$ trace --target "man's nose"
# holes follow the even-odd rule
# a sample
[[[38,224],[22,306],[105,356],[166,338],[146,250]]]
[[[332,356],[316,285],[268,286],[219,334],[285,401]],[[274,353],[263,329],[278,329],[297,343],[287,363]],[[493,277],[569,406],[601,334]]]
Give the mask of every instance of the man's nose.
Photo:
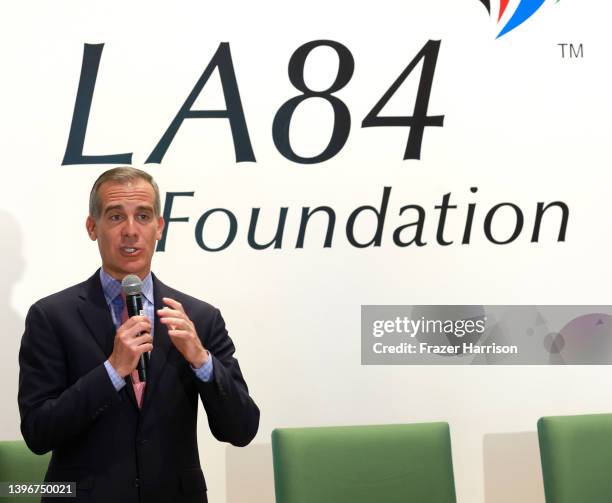
[[[127,217],[122,228],[122,235],[127,236],[133,236],[137,235],[137,227],[135,219],[132,217]]]

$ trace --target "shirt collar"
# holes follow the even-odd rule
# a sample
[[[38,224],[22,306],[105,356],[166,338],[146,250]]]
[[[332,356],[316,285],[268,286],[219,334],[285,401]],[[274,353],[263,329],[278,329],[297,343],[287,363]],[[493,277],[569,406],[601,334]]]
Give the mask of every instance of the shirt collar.
[[[120,281],[114,278],[105,272],[103,268],[100,268],[100,278],[105,298],[109,307],[115,298],[122,293],[122,286]],[[153,285],[151,272],[150,271],[143,280],[142,295],[149,303],[154,304],[153,295]]]

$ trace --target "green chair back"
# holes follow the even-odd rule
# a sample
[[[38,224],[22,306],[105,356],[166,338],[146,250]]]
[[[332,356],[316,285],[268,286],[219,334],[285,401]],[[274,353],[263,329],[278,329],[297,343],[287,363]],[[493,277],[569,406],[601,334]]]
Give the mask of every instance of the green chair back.
[[[456,503],[449,427],[447,423],[425,423],[407,425],[360,426],[276,429],[272,433],[272,442],[276,503]]]
[[[0,441],[0,481],[5,482],[43,482],[51,455],[50,453],[40,456],[32,453],[27,447],[24,441]],[[12,497],[0,498],[0,502],[5,503],[32,503],[40,501],[40,496],[27,497],[25,496],[16,497]]]
[[[594,415],[543,417],[538,422],[538,432],[545,493],[547,503],[612,503],[612,414],[598,414]]]

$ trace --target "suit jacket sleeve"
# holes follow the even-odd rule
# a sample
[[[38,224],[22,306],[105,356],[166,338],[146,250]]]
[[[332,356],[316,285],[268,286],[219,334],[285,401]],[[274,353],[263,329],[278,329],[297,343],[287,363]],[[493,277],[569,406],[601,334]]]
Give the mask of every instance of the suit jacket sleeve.
[[[260,413],[258,408],[249,395],[247,386],[242,376],[238,362],[233,356],[235,349],[234,345],[226,330],[225,323],[218,309],[215,308],[210,328],[203,340],[203,344],[209,351],[213,358],[214,377],[210,382],[203,382],[196,378],[200,397],[207,414],[210,430],[218,440],[228,442],[237,446],[247,445],[254,437],[258,429]]]
[[[120,400],[103,364],[97,366],[74,382],[69,382],[69,373],[62,343],[42,306],[34,303],[27,315],[19,356],[20,367],[18,400],[21,418],[21,431],[28,447],[37,454],[43,454],[63,444],[66,440],[83,432],[109,407]]]

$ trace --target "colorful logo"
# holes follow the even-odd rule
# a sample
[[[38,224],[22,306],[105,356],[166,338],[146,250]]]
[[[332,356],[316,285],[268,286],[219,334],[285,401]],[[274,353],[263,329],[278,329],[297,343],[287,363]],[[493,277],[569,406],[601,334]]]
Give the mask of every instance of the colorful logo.
[[[500,32],[497,37],[498,38],[510,32],[522,24],[540,9],[540,8],[546,0],[520,0],[513,14]],[[509,4],[509,0],[499,0],[500,3],[498,17],[498,23],[500,22]],[[486,8],[490,15],[491,13],[491,9],[490,0],[479,0]],[[560,0],[555,0],[557,4]]]

